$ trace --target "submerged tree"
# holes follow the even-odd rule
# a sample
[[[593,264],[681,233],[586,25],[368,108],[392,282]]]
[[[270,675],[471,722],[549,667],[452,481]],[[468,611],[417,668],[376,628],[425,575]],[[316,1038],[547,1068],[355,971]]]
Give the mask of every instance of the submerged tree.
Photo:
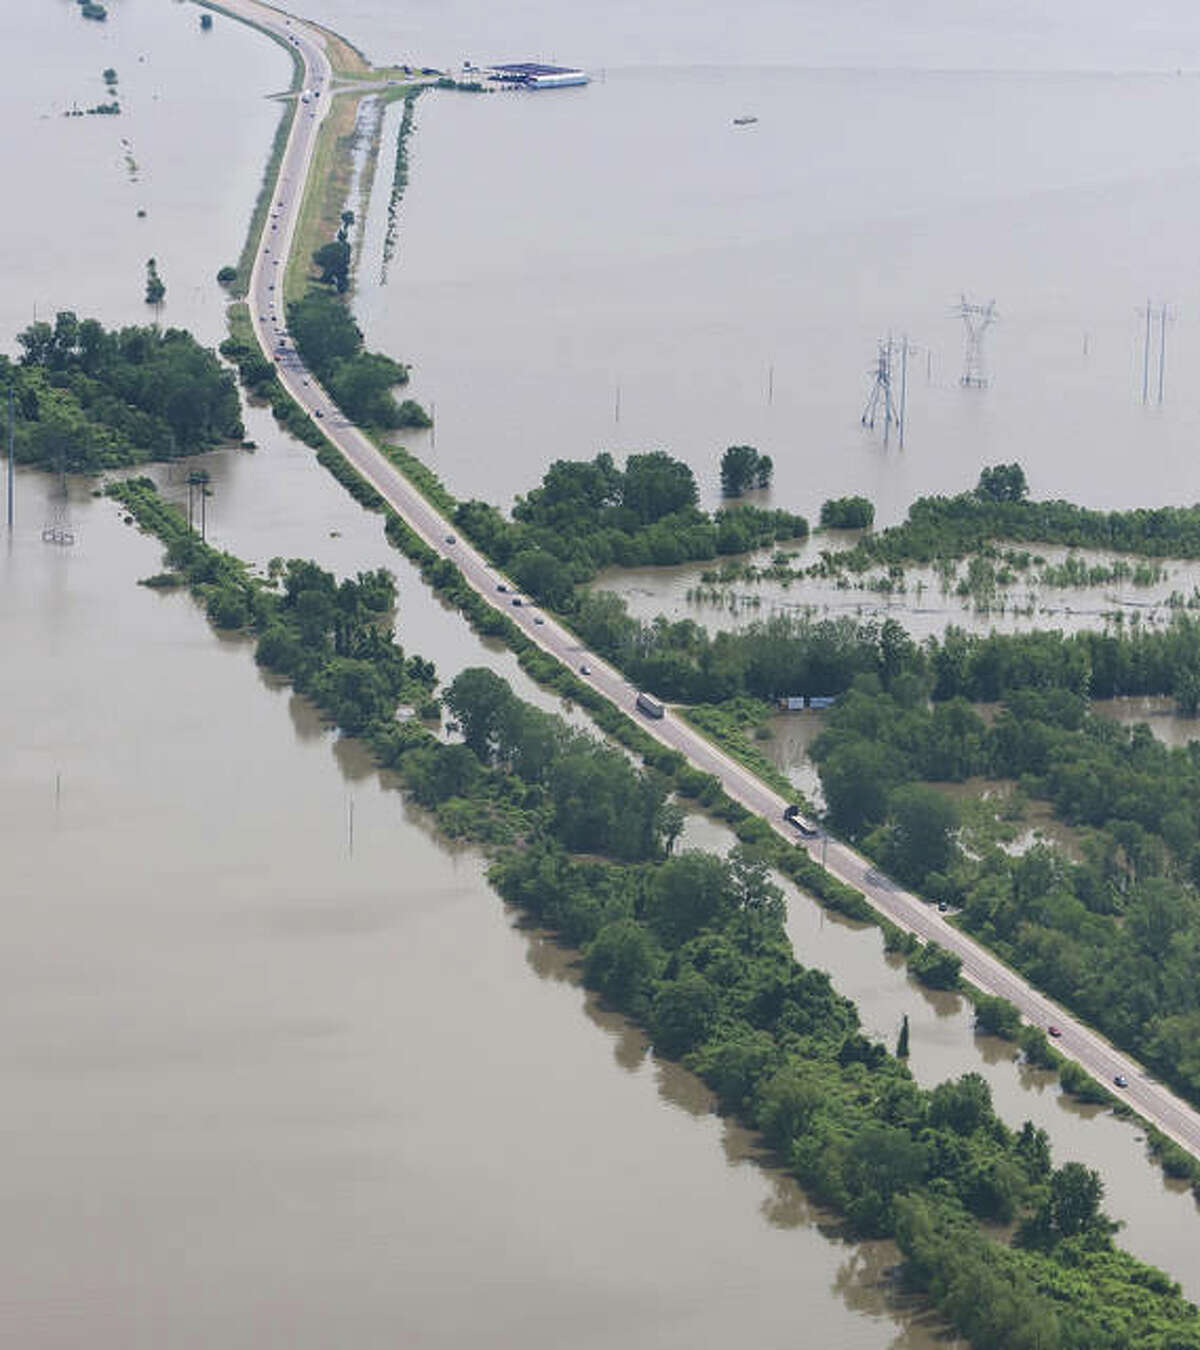
[[[155,258],[151,257],[147,262],[146,269],[145,303],[155,305],[159,304],[164,300],[166,289],[165,284],[159,275]]]
[[[722,491],[726,496],[739,496],[749,487],[765,488],[769,486],[773,472],[773,463],[769,455],[760,455],[755,448],[747,445],[729,446],[722,455],[720,470]]]

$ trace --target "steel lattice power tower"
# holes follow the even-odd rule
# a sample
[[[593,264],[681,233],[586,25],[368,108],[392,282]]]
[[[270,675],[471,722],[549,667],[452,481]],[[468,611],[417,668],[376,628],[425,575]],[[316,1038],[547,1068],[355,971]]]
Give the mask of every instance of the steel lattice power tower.
[[[989,383],[984,360],[983,343],[986,332],[997,318],[994,299],[985,305],[972,303],[963,294],[956,312],[962,318],[966,332],[966,344],[964,370],[961,380],[962,387],[985,389]]]
[[[892,396],[891,371],[893,343],[890,336],[885,340],[880,340],[877,345],[877,362],[872,371],[873,383],[861,419],[861,425],[874,429],[878,415],[882,410],[884,443],[887,444],[891,426],[899,423]]]
[[[907,334],[897,343],[890,336],[877,342],[877,361],[871,372],[873,379],[871,390],[861,418],[862,425],[873,429],[878,415],[882,412],[884,445],[888,445],[890,430],[893,425],[898,429],[899,448],[904,448],[906,417],[908,358],[919,349],[909,341]],[[900,358],[899,364],[900,370],[898,404],[893,395],[893,356],[898,350]]]

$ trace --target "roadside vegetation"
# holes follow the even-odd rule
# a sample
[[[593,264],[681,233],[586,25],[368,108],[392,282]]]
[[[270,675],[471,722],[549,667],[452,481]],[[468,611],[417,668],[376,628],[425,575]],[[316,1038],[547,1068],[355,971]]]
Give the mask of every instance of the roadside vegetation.
[[[490,670],[466,669],[444,691],[445,702],[464,732],[461,744],[440,742],[415,718],[397,719],[400,704],[429,700],[436,679],[432,664],[401,650],[392,632],[395,585],[384,571],[339,582],[312,562],[274,560],[265,579],[199,540],[145,479],[113,484],[107,491],[167,544],[167,564],[190,585],[215,625],[256,633],[256,661],[291,678],[344,732],[359,735],[449,832],[491,845],[496,890],[580,950],[584,980],[612,1006],[646,1027],[659,1054],[680,1059],[715,1089],[723,1110],[760,1129],[776,1154],[818,1200],[841,1213],[855,1235],[895,1237],[905,1258],[902,1274],[979,1347],[1200,1347],[1200,1317],[1168,1277],[1115,1247],[1099,1175],[1074,1162],[1055,1168],[1045,1134],[1029,1123],[1012,1131],[994,1114],[986,1081],[974,1074],[924,1090],[889,1050],[864,1036],[853,1005],[834,991],[826,975],[798,964],[783,929],[783,897],[770,878],[769,859],[751,839],[721,857],[674,848],[683,821],[669,799],[668,777],[523,702]],[[996,1223],[1013,1228],[1012,1244],[995,1239]]]
[[[574,589],[604,567],[678,563],[743,552],[782,539],[804,538],[809,528],[804,518],[789,512],[742,506],[706,513],[698,508],[698,488],[691,467],[661,451],[630,455],[621,469],[609,453],[601,453],[591,461],[554,461],[538,487],[516,500],[510,520],[492,505],[474,499],[456,505],[454,523],[499,566],[504,567],[520,587],[539,600],[571,615],[588,601]]]
[[[18,462],[69,472],[86,472],[193,454],[243,436],[241,410],[233,378],[212,352],[183,330],[138,326],[108,331],[96,319],[80,319],[71,311],[61,311],[53,324],[39,320],[17,336],[21,354],[15,363],[0,354],[0,386],[14,389],[15,451]]]
[[[813,747],[832,824],[905,883],[958,910],[958,922],[1029,979],[1146,1064],[1190,1101],[1200,1105],[1200,983],[1195,974],[1200,943],[1200,755],[1160,745],[1145,726],[1129,728],[1089,713],[1086,696],[1067,684],[1009,688],[990,726],[960,695],[929,705],[921,681],[902,674],[885,690],[877,677],[861,679],[832,712],[827,726]],[[1081,838],[1081,859],[1038,841],[1019,853],[963,830],[958,804],[934,785],[980,776],[1018,783],[1023,797],[1044,800]],[[1196,630],[1176,638],[1197,643]]]

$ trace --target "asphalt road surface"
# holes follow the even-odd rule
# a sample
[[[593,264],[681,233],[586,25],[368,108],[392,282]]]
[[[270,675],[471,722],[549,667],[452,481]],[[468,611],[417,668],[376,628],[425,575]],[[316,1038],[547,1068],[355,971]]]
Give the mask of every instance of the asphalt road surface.
[[[577,638],[532,604],[513,604],[515,589],[448,523],[354,426],[346,421],[300,360],[287,337],[281,287],[319,127],[329,109],[331,70],[320,31],[253,0],[223,0],[223,8],[279,35],[297,50],[306,66],[305,88],[320,94],[299,106],[281,168],[278,186],[253,269],[248,297],[252,321],[263,350],[279,359],[279,377],[294,399],[320,422],[327,436],[427,544],[456,563],[469,583],[486,601],[503,610],[534,642],[578,673],[586,664],[589,682],[663,744],[680,752],[699,769],[717,775],[728,794],[765,819],[783,836],[813,851],[835,877],[861,890],[873,907],[902,928],[927,941],[934,940],[961,958],[964,977],[984,992],[1007,998],[1030,1024],[1060,1029],[1054,1047],[1079,1063],[1112,1092],[1194,1155],[1200,1157],[1200,1115],[1098,1034],[1038,992],[929,905],[881,874],[869,861],[835,838],[800,841],[781,816],[788,802],[668,710],[661,720],[645,718],[634,707],[636,691],[618,671],[580,646]],[[1126,1089],[1113,1084],[1118,1075],[1128,1080]]]

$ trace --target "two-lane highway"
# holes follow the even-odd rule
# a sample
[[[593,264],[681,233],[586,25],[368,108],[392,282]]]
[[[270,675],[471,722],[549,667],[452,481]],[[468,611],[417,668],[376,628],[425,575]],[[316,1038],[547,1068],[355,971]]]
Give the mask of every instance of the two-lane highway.
[[[669,710],[660,721],[641,717],[634,708],[635,691],[617,669],[580,648],[577,638],[534,606],[513,604],[513,594],[484,557],[457,536],[454,529],[351,423],[346,422],[291,348],[291,342],[279,368],[280,379],[297,402],[321,421],[326,435],[428,545],[456,563],[473,589],[492,605],[503,610],[538,646],[584,676],[615,705],[635,718],[661,743],[680,752],[695,766],[718,777],[729,794],[769,822],[785,838],[796,840],[781,816],[788,802]],[[827,868],[835,877],[861,890],[875,910],[925,941],[936,941],[962,959],[964,976],[982,991],[1009,999],[1031,1025],[1059,1027],[1057,1047],[1182,1146],[1200,1158],[1200,1115],[1100,1036],[1043,995],[923,901],[879,874],[865,858],[831,837],[814,845],[824,849]],[[251,317],[263,350],[274,357],[286,332],[281,287],[313,155],[317,131],[331,104],[330,67],[320,31],[254,0],[223,0],[223,8],[288,40],[306,65],[305,87],[320,94],[299,104],[250,284]],[[1129,1082],[1124,1089],[1113,1083],[1118,1075]]]

